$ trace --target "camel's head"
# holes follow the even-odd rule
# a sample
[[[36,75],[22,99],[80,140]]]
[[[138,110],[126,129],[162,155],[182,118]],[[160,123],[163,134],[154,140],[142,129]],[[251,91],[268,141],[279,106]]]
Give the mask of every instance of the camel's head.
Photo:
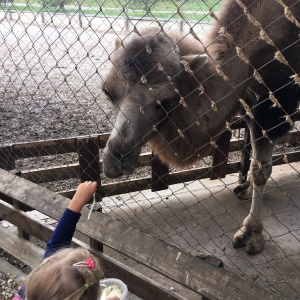
[[[116,49],[111,57],[112,67],[103,84],[103,90],[110,100],[115,109],[116,121],[104,151],[104,166],[105,174],[110,177],[115,177],[125,174],[131,174],[137,164],[141,148],[154,134],[159,134],[159,129],[179,103],[182,97],[178,89],[179,83],[186,66],[181,62],[185,59],[189,61],[194,60],[199,64],[206,63],[206,57],[198,55],[198,60],[191,56],[183,57],[180,53],[178,41],[160,30],[154,29],[141,34],[133,33],[122,41],[116,40]]]

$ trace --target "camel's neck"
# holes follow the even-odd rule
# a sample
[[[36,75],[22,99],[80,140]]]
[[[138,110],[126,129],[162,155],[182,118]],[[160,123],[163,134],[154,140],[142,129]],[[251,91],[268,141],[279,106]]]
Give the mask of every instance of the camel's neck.
[[[222,131],[226,130],[226,122],[230,122],[232,114],[235,110],[235,106],[238,101],[231,94],[230,86],[224,85],[224,81],[218,76],[214,76],[203,84],[204,90],[210,91],[201,95],[195,84],[193,88],[189,80],[183,80],[183,88],[179,90],[184,94],[184,88],[191,88],[192,93],[184,97],[184,102],[180,103],[172,112],[166,120],[158,127],[158,131],[149,142],[150,145],[163,161],[169,164],[177,166],[186,166],[205,156],[210,155],[214,145],[217,144],[218,137]],[[221,96],[215,92],[222,90],[221,105],[217,103]]]

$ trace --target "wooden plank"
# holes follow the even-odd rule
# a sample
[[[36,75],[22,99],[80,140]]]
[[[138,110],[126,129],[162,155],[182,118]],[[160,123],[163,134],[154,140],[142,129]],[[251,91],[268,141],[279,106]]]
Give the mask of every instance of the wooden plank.
[[[52,231],[50,228],[45,225],[41,225],[39,221],[31,217],[27,214],[21,210],[17,209],[13,206],[9,204],[4,201],[0,200],[0,216],[5,220],[13,224],[22,230],[26,230],[29,234],[34,236],[43,241],[47,242],[50,238]],[[21,203],[20,201],[14,200],[15,201]]]
[[[100,181],[100,167],[99,150],[98,141],[97,137],[83,137],[77,139],[77,146],[79,158],[80,173],[80,177],[82,182],[87,181]]]
[[[164,164],[155,154],[152,154],[151,165],[151,190],[153,191],[157,191],[165,189],[169,188],[168,187],[168,181],[169,169],[168,165]]]
[[[273,166],[285,164],[289,163],[296,162],[300,161],[300,151],[293,151],[295,152],[288,153],[285,155],[279,154],[273,155],[272,160],[272,164]]]
[[[18,159],[24,158],[53,155],[69,153],[75,152],[77,151],[76,144],[77,139],[74,137],[70,137],[72,138],[40,141],[36,141],[23,143],[17,143],[12,146],[14,150],[15,154]]]
[[[152,180],[150,177],[143,177],[145,178],[119,182],[115,183],[103,184],[102,183],[101,190],[102,197],[105,197],[120,194],[128,193],[140,190],[150,189]],[[167,181],[169,185],[185,182],[198,180],[200,179],[209,178],[211,173],[211,168],[207,167],[188,170],[186,170],[172,173],[168,175]],[[229,163],[227,166],[227,175],[240,172],[242,169],[241,162],[236,162],[234,163]],[[295,162],[300,160],[300,151],[296,151],[287,154],[287,159],[291,162]],[[65,197],[72,198],[76,190],[59,191],[59,193]],[[284,164],[283,157],[279,160],[279,156],[274,154],[273,159],[273,165]],[[42,172],[41,176],[37,169],[36,172],[34,170],[34,179],[37,179],[44,174],[48,174]],[[22,177],[26,179],[31,179],[29,175],[22,173]],[[236,141],[236,145],[240,144],[240,141]],[[250,160],[244,160],[249,164],[250,164]],[[54,172],[59,172],[59,167]],[[42,178],[40,182],[46,182]],[[77,164],[75,168],[80,168]],[[244,172],[248,169],[245,167]]]
[[[79,170],[79,164],[71,164],[67,165],[57,166],[45,168],[32,169],[27,171],[22,171],[22,176],[23,178],[35,183],[42,183],[61,180],[66,180],[72,178],[78,178],[80,173]]]
[[[79,159],[80,172],[80,176],[81,182],[88,181],[97,181],[97,188],[96,192],[94,196],[96,201],[98,202],[102,200],[101,178],[100,175],[100,161],[99,152],[98,137],[78,138],[77,140],[77,144]],[[96,240],[90,237],[89,242],[92,247],[103,252],[103,244]]]
[[[116,183],[102,184],[102,196],[106,197],[114,195],[123,194],[147,189],[151,189],[151,184],[152,180],[150,176],[148,176],[141,179],[126,180],[122,181]],[[200,168],[175,172],[168,175],[168,185],[176,184],[184,182],[193,181],[210,177],[211,172],[211,168],[207,167],[203,167],[205,168]],[[227,165],[227,174],[237,173],[240,168],[240,162],[232,163]],[[60,191],[59,193],[63,196],[68,198],[72,198],[76,190]]]
[[[7,154],[3,155],[3,153],[13,150],[14,159],[19,159],[33,157],[52,155],[62,154],[76,152],[77,148],[76,141],[77,143],[77,137],[69,137],[71,138],[66,138],[50,140],[36,141],[24,143],[19,143],[7,146],[0,147],[0,159],[7,156]],[[300,133],[298,130],[293,130],[284,136],[277,142],[278,144],[289,143],[293,143],[299,141]],[[109,134],[101,134],[93,136],[97,136],[100,150],[104,148],[109,137]],[[236,151],[241,150],[241,145],[237,143],[237,139],[232,139],[230,147],[230,151]],[[232,123],[231,129],[236,129],[245,128],[245,124],[243,120],[240,120]],[[148,158],[147,161],[151,159],[151,154],[147,153]],[[298,112],[296,116],[300,116],[300,112]]]
[[[212,166],[210,180],[221,178],[225,178],[227,171],[227,166],[229,150],[231,136],[231,132],[227,130],[221,134],[217,141],[217,148],[214,149],[212,160]]]
[[[42,156],[62,154],[68,153],[77,152],[77,137],[68,137],[70,138],[53,139],[49,140],[35,141],[31,142],[19,143],[7,146],[0,147],[0,151],[7,151],[7,148],[12,148],[16,159],[17,159]],[[109,134],[98,134],[100,135],[95,135],[98,139],[100,148],[104,148],[109,137]]]
[[[64,165],[51,167],[34,169],[26,170],[22,171],[22,177],[35,183],[42,183],[60,180],[65,180],[73,178],[77,178],[80,177],[80,169],[79,164],[71,164],[67,165]],[[145,153],[140,156],[137,167],[142,167],[148,165],[151,157],[149,153]],[[102,170],[103,163],[100,159],[100,170]]]
[[[12,170],[16,168],[15,161],[16,158],[13,147],[12,146],[9,146],[5,147],[1,147],[0,150],[0,168],[4,169],[5,170]]]
[[[253,283],[247,282],[235,275],[223,269],[216,268],[208,263],[200,259],[167,244],[163,241],[157,239],[127,225],[95,211],[89,220],[87,220],[88,209],[83,208],[82,214],[83,216],[76,228],[82,233],[91,236],[95,239],[124,254],[140,262],[162,274],[212,300],[217,299],[227,300],[242,299],[258,299],[271,300],[280,299],[280,296],[270,291],[264,289]],[[22,202],[56,219],[59,218],[63,207],[67,206],[69,200],[63,197],[16,176],[14,176],[3,170],[0,170],[0,176],[2,179],[0,183],[0,189],[3,193],[16,200]],[[229,294],[228,290],[234,291]]]
[[[102,259],[102,263],[105,275],[112,278],[118,278],[125,282],[128,286],[130,291],[144,300],[162,299],[165,300],[204,300],[200,294],[196,293],[185,287],[181,285],[175,285],[175,291],[170,290],[169,286],[174,286],[174,282],[172,285],[162,285],[166,280],[164,276],[146,267],[146,272],[141,273],[131,268],[122,268],[116,263],[112,263],[108,260],[104,261]],[[128,257],[121,255],[122,259],[121,261],[128,260]],[[155,280],[149,278],[149,274],[150,272]],[[135,263],[139,266],[139,261]],[[101,260],[102,256],[99,256]],[[156,279],[159,278],[159,281]]]
[[[24,239],[29,240],[30,240],[30,236],[28,232],[28,226],[27,228],[23,230],[19,227],[17,227],[18,233],[18,235]],[[21,205],[21,203],[15,200],[13,200],[13,204],[16,209],[20,209]]]
[[[141,179],[128,180],[120,182],[113,183],[107,184],[102,184],[102,197],[105,197],[118,194],[128,193],[140,190],[150,189],[151,185],[151,177],[148,176]]]
[[[17,235],[7,230],[2,226],[0,226],[0,230],[1,240],[0,248],[6,251],[19,260],[23,262],[33,268],[37,267],[41,262],[44,251],[43,249],[35,245],[27,240],[21,238]]]
[[[85,138],[78,138],[77,143],[78,152],[79,158],[79,162],[80,176],[81,182],[88,181],[97,181],[97,189],[95,197],[97,201],[101,201],[102,197],[101,192],[100,161],[99,154],[98,137],[91,137]]]

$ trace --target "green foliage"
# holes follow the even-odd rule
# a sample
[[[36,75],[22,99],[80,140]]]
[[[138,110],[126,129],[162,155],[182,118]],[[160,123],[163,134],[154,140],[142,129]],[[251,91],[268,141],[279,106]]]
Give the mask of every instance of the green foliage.
[[[45,8],[46,7],[53,7],[58,8],[56,7],[63,8],[64,8],[64,4],[65,5],[74,1],[70,0],[43,0],[42,2]]]
[[[179,19],[183,16],[186,20],[211,21],[212,19],[207,13],[210,9],[216,13],[220,6],[222,0],[169,0],[7,0],[6,4],[10,1],[14,1],[14,9],[24,11],[24,7],[23,3],[27,5],[25,10],[38,11],[42,8],[38,5],[43,4],[43,10],[55,12],[62,10],[66,13],[74,13],[78,12],[78,6],[80,3],[81,13],[91,15],[95,14],[99,15],[103,14],[107,17],[122,16],[126,10],[126,16],[133,17],[143,17],[148,16],[154,18]],[[5,0],[0,0],[0,9],[3,4],[1,5]],[[181,12],[180,17],[177,13],[177,10]]]

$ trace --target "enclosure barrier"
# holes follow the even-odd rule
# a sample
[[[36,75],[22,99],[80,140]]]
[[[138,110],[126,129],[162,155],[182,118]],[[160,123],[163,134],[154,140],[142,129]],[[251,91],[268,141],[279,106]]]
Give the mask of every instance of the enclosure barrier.
[[[101,184],[101,179],[102,161],[99,157],[99,150],[104,148],[109,137],[109,134],[102,134],[60,139],[23,143],[19,143],[0,147],[0,168],[6,170],[15,172],[22,177],[35,183],[42,183],[73,178],[80,178],[81,181],[92,180],[98,182],[97,201],[100,201],[104,197],[143,190],[151,188],[152,191],[158,191],[164,189],[173,184],[193,181],[205,178],[215,179],[224,178],[226,174],[239,173],[239,183],[245,182],[250,164],[250,155],[251,149],[249,132],[244,123],[240,120],[233,123],[232,129],[238,129],[245,128],[244,137],[239,139],[235,138],[231,139],[231,132],[225,131],[220,138],[219,146],[215,148],[211,147],[212,161],[211,167],[203,167],[190,170],[184,170],[170,173],[169,168],[151,153],[142,153],[139,158],[138,167],[151,165],[151,176],[130,180],[125,180],[114,183]],[[64,154],[67,153],[78,153],[79,163],[54,167],[41,168],[21,171],[16,169],[16,160],[33,157]],[[279,154],[273,155],[273,166],[283,164],[300,161],[300,151],[293,151],[283,155]],[[294,130],[280,140],[280,144],[295,143],[299,141],[300,133],[298,130]],[[228,163],[228,154],[236,151],[241,151],[241,161]],[[74,190],[60,191],[61,194],[69,198],[73,197]]]
[[[88,208],[83,208],[83,215],[77,227],[77,231],[84,237],[102,243],[148,267],[198,294],[195,299],[201,299],[221,300],[250,299],[272,300],[283,299],[278,295],[255,284],[247,281],[223,269],[218,268],[200,259],[182,251],[129,226],[98,212],[93,213],[89,221],[87,220]],[[60,218],[63,210],[67,205],[68,199],[6,171],[0,169],[0,217],[16,225],[20,229],[46,242],[51,234],[52,228],[29,216],[25,211],[34,209],[56,220]],[[145,300],[162,299],[193,299],[179,296],[175,293],[148,279],[143,275],[127,267],[104,254],[92,249],[84,244],[81,240],[74,239],[75,244],[87,247],[98,255],[103,264],[105,276],[116,276],[127,283],[130,290]],[[31,249],[15,249],[21,239],[15,241],[11,236],[3,233],[3,241],[0,245],[13,254],[20,259]]]
[[[241,276],[291,299],[298,299],[300,292],[300,268],[299,185],[300,163],[292,163],[300,160],[299,122],[293,123],[300,82],[299,52],[300,0],[282,0],[126,1],[31,0],[24,3],[5,1],[0,4],[1,39],[0,80],[0,168],[68,197],[72,196],[79,181],[96,180],[98,188],[96,195],[97,205],[106,215],[144,232],[193,255],[213,255],[223,261],[225,268],[237,276]],[[144,143],[154,129],[166,144],[163,151],[156,150],[160,157],[170,149],[170,156],[163,159],[180,157],[179,163],[195,158],[195,164],[179,171],[162,164],[154,155],[144,148],[139,160],[139,168],[130,176],[111,179],[102,175],[102,163],[110,176],[117,176],[124,171],[119,168],[126,159],[135,167],[136,155],[132,161],[122,139],[127,136],[120,128],[122,112],[131,134],[139,132]],[[249,168],[250,157],[264,169],[270,168],[272,137],[291,124],[296,130],[280,141],[285,145],[276,148],[273,165],[286,164],[275,168],[266,186],[261,211],[258,193],[253,193],[253,201],[240,201],[236,196],[247,198],[251,189],[236,188],[237,181],[244,182]],[[237,247],[241,246],[233,236],[237,229],[243,227],[247,215],[263,220],[265,247],[257,256],[247,255],[251,247],[240,249],[232,247],[233,240]],[[252,128],[258,128],[258,138],[252,129],[251,135],[254,147],[264,141],[260,151],[251,151],[248,130],[242,131],[242,138],[235,131],[241,124],[232,118],[236,105]],[[200,54],[204,51],[210,57],[201,70],[184,54]],[[142,54],[130,55],[127,47],[145,39]],[[182,111],[188,123],[179,118],[172,126],[175,132],[162,132]],[[157,109],[168,118],[153,121],[150,112]],[[201,141],[211,143],[210,156],[200,160],[201,153],[207,149]],[[112,132],[114,136],[104,155],[102,151],[109,135],[94,134]],[[120,66],[127,65],[126,56],[140,70],[136,73],[129,63],[129,73]],[[104,243],[90,238],[91,247],[102,250]],[[20,227],[18,231],[22,237],[29,238],[30,234]],[[182,156],[178,150],[184,143],[189,149]],[[157,78],[168,91],[167,96],[157,85]],[[143,120],[150,125],[146,132],[140,131]],[[23,202],[13,201],[14,207],[23,210]],[[186,41],[192,48],[187,52],[180,45]],[[123,50],[116,48],[116,36],[123,44]],[[258,157],[259,153],[263,156],[268,153],[267,164]],[[126,80],[130,71],[135,84]],[[200,55],[196,60],[201,64],[205,55]],[[127,89],[121,93],[122,85],[126,83]],[[132,247],[139,248],[139,240]]]

